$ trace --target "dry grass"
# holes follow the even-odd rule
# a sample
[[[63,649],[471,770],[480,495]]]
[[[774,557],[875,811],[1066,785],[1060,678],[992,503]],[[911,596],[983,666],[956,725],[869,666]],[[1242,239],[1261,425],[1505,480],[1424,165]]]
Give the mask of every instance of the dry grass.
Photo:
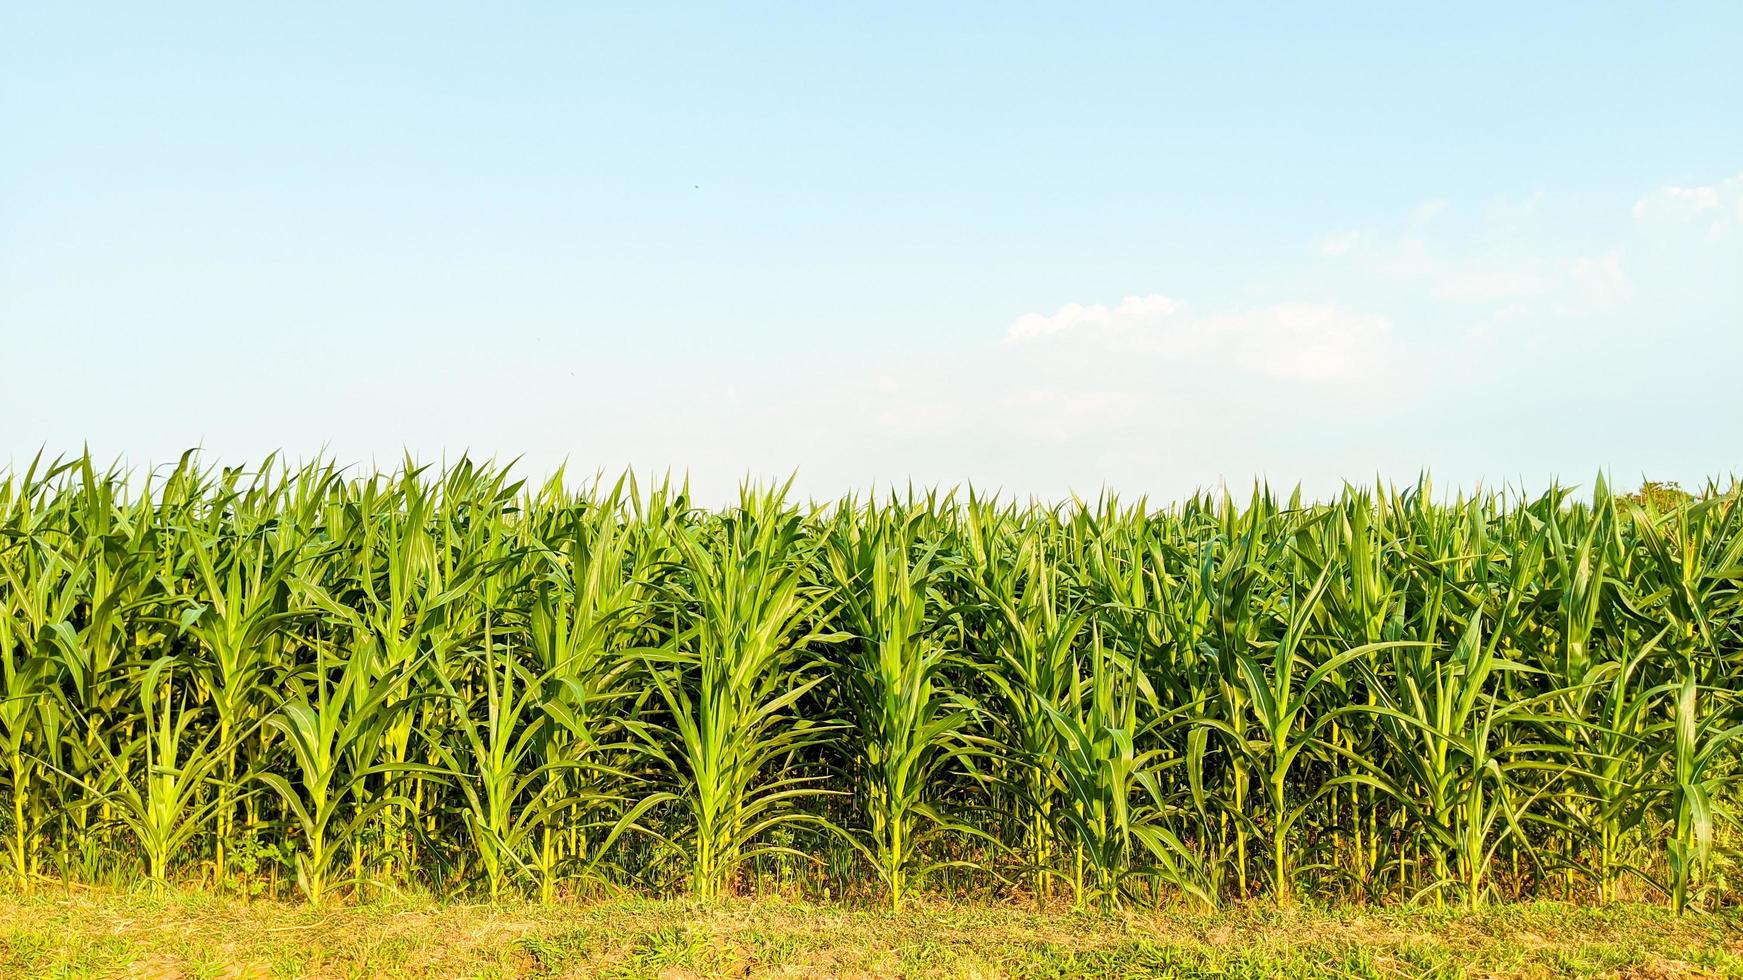
[[[301,905],[237,900],[179,891],[156,895],[91,892],[0,899],[0,974],[10,977],[503,977],[896,976],[1413,977],[1743,977],[1743,919],[1729,912],[1674,918],[1661,908],[1634,904],[1587,910],[1552,904],[1505,906],[1474,915],[1424,909],[1277,912],[1260,907],[1214,913],[1139,914],[1116,918],[998,906],[923,903],[903,912],[761,900],[706,903],[633,899],[592,904],[486,906],[389,903],[317,911]]]

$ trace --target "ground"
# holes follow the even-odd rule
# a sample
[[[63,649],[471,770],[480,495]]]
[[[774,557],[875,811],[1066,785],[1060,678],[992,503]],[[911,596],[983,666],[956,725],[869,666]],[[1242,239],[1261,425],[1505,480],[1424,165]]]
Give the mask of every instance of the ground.
[[[750,976],[799,977],[1254,977],[1743,977],[1743,915],[1727,912],[1675,918],[1662,908],[1640,905],[1587,909],[1544,903],[1498,907],[1475,914],[1429,909],[1275,911],[1267,908],[1110,916],[1003,906],[921,903],[900,912],[760,899],[701,903],[678,900],[619,899],[588,904],[441,905],[419,901],[314,910],[297,904],[242,900],[179,892],[152,894],[53,890],[28,897],[0,897],[0,977],[647,977]]]

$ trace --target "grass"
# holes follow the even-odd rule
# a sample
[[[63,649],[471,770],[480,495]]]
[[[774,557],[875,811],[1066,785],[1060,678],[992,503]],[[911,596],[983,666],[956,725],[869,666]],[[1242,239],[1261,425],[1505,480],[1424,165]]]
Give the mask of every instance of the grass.
[[[11,977],[706,977],[721,976],[1020,977],[1743,977],[1743,916],[1730,911],[1674,917],[1663,907],[1631,904],[1584,908],[1552,903],[1501,905],[1476,913],[1414,908],[1279,911],[1258,905],[1212,913],[1163,912],[1107,916],[1004,906],[916,902],[904,911],[795,903],[780,899],[706,901],[626,899],[590,904],[439,905],[418,901],[314,909],[302,904],[239,900],[176,890],[158,894],[89,890],[0,898],[0,975]]]

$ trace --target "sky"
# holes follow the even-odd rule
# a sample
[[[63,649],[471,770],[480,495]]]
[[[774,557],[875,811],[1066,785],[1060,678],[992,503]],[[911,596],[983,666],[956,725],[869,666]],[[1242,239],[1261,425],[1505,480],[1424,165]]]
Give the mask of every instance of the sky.
[[[0,3],[0,461],[89,449],[100,458],[148,468],[198,445],[212,462],[323,456],[364,467],[471,456],[515,461],[523,475],[683,471],[702,497],[727,497],[740,480],[786,478],[814,498],[908,482],[1056,498],[1108,489],[1160,499],[1260,479],[1325,495],[1342,483],[1432,477],[1440,489],[1652,478],[1694,483],[1743,471],[1743,4],[1021,4],[108,4]]]

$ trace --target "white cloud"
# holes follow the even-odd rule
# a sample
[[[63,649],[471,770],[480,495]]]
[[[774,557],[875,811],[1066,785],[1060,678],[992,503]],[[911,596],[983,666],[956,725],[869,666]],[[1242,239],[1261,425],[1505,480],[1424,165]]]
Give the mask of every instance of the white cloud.
[[[1209,364],[1280,380],[1318,383],[1350,379],[1385,369],[1391,353],[1391,322],[1384,317],[1356,312],[1329,303],[1287,302],[1254,309],[1236,309],[1196,315],[1182,303],[1160,294],[1127,297],[1119,306],[1067,304],[1051,314],[1030,313],[1014,319],[1006,332],[1008,344],[1062,343],[1066,337],[1098,351],[1154,361]]]
[[[1066,331],[1119,331],[1170,316],[1180,308],[1178,302],[1160,294],[1149,294],[1142,296],[1128,296],[1116,307],[1110,308],[1101,304],[1082,305],[1075,303],[1066,304],[1050,315],[1027,314],[1014,319],[1006,333],[1009,342],[1024,342]]]
[[[1717,188],[1706,186],[1690,187],[1668,186],[1657,190],[1638,201],[1632,209],[1633,217],[1644,220],[1664,216],[1677,217],[1695,214],[1718,207],[1719,197]]]
[[[1674,234],[1684,230],[1700,230],[1711,242],[1729,237],[1733,229],[1743,224],[1743,172],[1714,184],[1690,186],[1670,185],[1654,190],[1636,202],[1632,210],[1633,217],[1649,232],[1660,235]]]

